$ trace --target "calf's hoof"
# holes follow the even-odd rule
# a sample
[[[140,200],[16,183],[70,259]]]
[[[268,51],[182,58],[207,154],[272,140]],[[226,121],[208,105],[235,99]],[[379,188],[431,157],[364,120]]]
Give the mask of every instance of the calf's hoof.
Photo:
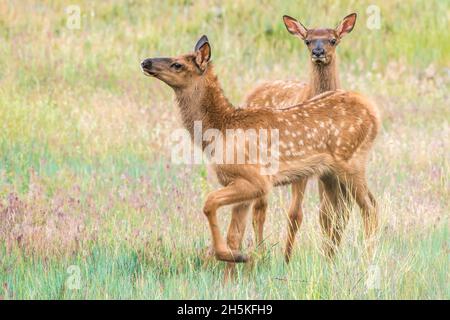
[[[249,259],[247,255],[240,252],[241,251],[233,250],[229,250],[231,251],[223,252],[216,252],[215,256],[217,260],[228,262],[239,263],[246,263]]]

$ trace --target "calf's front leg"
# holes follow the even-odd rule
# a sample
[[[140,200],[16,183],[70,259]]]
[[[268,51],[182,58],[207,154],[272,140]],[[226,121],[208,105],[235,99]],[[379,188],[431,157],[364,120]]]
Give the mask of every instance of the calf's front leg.
[[[227,235],[227,243],[231,250],[236,250],[240,249],[245,232],[250,203],[244,202],[233,206],[232,211],[232,216]],[[225,269],[225,281],[235,278],[236,272],[236,265],[232,262],[228,262]]]
[[[242,253],[237,249],[233,249],[229,247],[221,234],[217,219],[217,210],[222,206],[251,201],[267,194],[267,189],[264,183],[257,183],[251,182],[245,179],[237,179],[225,187],[216,191],[211,192],[208,196],[204,206],[203,211],[208,220],[211,231],[214,250],[217,259],[222,261],[240,263],[248,261],[248,256]]]

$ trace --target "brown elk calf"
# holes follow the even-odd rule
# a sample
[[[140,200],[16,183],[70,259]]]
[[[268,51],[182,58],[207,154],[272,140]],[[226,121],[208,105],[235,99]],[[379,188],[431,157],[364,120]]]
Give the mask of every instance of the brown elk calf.
[[[308,29],[292,17],[284,16],[283,20],[288,31],[303,40],[310,53],[309,74],[309,84],[298,81],[284,81],[280,80],[261,84],[249,93],[245,100],[245,105],[252,107],[260,107],[283,108],[299,104],[317,95],[327,91],[340,89],[340,84],[337,63],[336,48],[343,36],[352,31],[356,21],[356,12],[346,16],[335,29],[328,28],[324,29],[317,28],[313,29]],[[350,207],[349,196],[345,186],[327,177],[323,177],[323,179],[319,179],[319,193],[321,201],[320,214],[320,220],[322,228],[327,238],[325,242],[325,253],[331,257],[340,241],[343,230],[348,220],[348,211]],[[296,233],[301,224],[303,218],[302,203],[307,182],[307,177],[292,183],[292,198],[289,210],[288,233],[285,251],[285,260],[289,262],[291,255]],[[256,238],[256,243],[260,244],[263,240],[263,227],[266,215],[267,205],[267,198],[261,198],[254,203],[253,210],[253,222]]]
[[[176,57],[146,59],[141,64],[144,74],[154,77],[166,83],[174,90],[184,126],[191,135],[192,139],[205,151],[208,146],[205,142],[193,138],[197,120],[202,123],[203,134],[213,129],[225,134],[230,129],[270,131],[270,139],[252,145],[246,141],[243,147],[247,161],[252,149],[277,149],[277,171],[264,171],[266,165],[263,161],[240,163],[217,163],[214,167],[219,181],[223,187],[209,194],[203,208],[203,212],[208,219],[215,255],[218,260],[227,261],[233,269],[236,262],[245,262],[249,259],[240,250],[249,205],[254,201],[267,195],[274,186],[292,183],[301,179],[315,175],[338,180],[346,186],[360,207],[363,219],[366,239],[371,240],[377,227],[377,211],[375,201],[368,188],[365,176],[366,159],[379,129],[379,121],[375,106],[362,96],[356,93],[341,91],[327,92],[300,105],[280,110],[269,108],[259,108],[235,109],[224,95],[211,63],[211,47],[205,35],[196,44],[194,52]],[[222,237],[217,217],[217,209],[227,205],[232,205],[232,218],[228,231],[227,241]],[[239,151],[237,147],[230,152]]]

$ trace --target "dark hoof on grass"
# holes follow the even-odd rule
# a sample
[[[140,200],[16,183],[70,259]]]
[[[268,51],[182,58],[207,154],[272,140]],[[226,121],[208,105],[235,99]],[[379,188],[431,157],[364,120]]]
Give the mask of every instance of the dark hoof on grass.
[[[221,261],[237,263],[245,263],[250,259],[247,255],[242,253],[238,251],[228,251],[230,252],[216,253],[216,259]]]

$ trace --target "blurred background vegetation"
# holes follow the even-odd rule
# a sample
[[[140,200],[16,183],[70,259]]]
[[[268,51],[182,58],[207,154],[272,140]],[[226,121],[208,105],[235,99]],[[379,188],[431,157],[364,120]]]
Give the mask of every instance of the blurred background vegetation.
[[[426,0],[408,1],[254,1],[59,1],[5,0],[0,3],[0,280],[3,285],[0,298],[217,298],[368,298],[449,298],[448,276],[449,150],[449,88],[450,80],[449,1]],[[212,58],[226,94],[237,106],[248,91],[260,81],[275,79],[308,79],[308,54],[303,43],[286,32],[281,18],[284,13],[294,17],[308,27],[335,27],[343,17],[352,12],[359,13],[355,29],[343,39],[338,50],[342,88],[359,91],[375,100],[383,112],[383,128],[370,161],[368,177],[380,202],[383,225],[380,250],[376,264],[382,270],[381,290],[368,293],[364,284],[367,268],[360,260],[359,218],[356,210],[339,260],[334,268],[320,257],[320,230],[317,224],[317,194],[311,182],[305,206],[306,216],[292,264],[284,267],[281,256],[289,197],[284,189],[278,189],[272,198],[267,229],[269,249],[250,272],[242,268],[242,282],[232,287],[220,287],[222,264],[203,258],[200,253],[209,242],[209,232],[201,210],[206,193],[212,189],[207,180],[204,166],[172,166],[167,138],[172,130],[181,126],[171,90],[161,83],[142,76],[139,63],[143,58],[160,55],[169,56],[189,52],[202,34],[208,34],[212,47]],[[83,290],[67,290],[67,266],[80,265],[84,281]],[[367,28],[371,4],[381,11],[381,29]],[[71,5],[80,9],[80,29],[68,28]],[[227,222],[230,216],[223,209],[222,220]],[[252,244],[250,231],[245,244]]]

